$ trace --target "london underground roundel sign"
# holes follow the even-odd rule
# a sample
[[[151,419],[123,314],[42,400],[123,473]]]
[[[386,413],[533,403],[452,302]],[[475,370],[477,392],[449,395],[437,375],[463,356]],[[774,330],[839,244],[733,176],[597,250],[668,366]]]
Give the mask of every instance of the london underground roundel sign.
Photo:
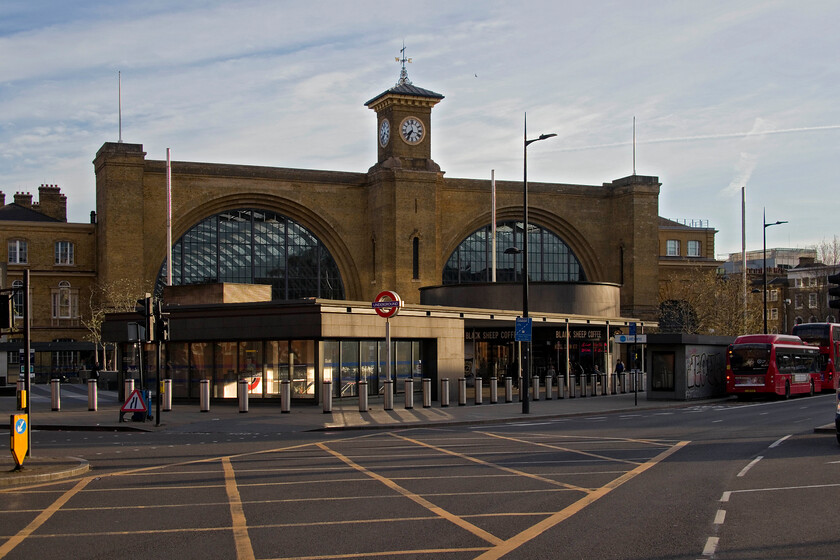
[[[378,315],[385,318],[389,318],[395,316],[403,305],[403,303],[399,295],[395,292],[387,290],[378,294],[372,304],[372,306]]]

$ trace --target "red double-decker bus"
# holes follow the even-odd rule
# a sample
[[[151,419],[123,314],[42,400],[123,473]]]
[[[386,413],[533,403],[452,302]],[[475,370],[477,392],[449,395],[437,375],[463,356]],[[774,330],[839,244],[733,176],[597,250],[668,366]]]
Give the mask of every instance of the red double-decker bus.
[[[840,324],[834,323],[806,323],[793,326],[792,334],[802,339],[805,343],[818,347],[820,352],[820,364],[822,389],[835,391],[838,389],[837,358],[840,354]]]
[[[738,337],[729,347],[727,352],[726,381],[727,393],[742,396],[762,394],[775,394],[787,398],[794,394],[813,394],[822,388],[819,367],[819,349],[804,343],[799,337],[787,335],[744,335]]]

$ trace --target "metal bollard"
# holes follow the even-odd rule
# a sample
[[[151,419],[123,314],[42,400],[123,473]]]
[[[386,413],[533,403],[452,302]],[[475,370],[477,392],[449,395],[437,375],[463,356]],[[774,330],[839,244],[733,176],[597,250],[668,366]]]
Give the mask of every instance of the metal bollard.
[[[172,379],[163,379],[163,400],[162,411],[172,411]]]
[[[532,395],[532,401],[540,401],[540,380],[539,376],[532,376],[532,384],[533,388]]]
[[[410,377],[405,379],[404,386],[405,396],[405,409],[413,409],[414,394],[413,385],[413,378]]]
[[[332,380],[328,379],[323,380],[322,389],[323,411],[325,413],[332,413],[332,403],[333,399],[332,388]]]
[[[391,380],[387,380],[383,383],[384,387],[384,410],[388,411],[393,410],[394,392],[393,390],[394,386],[394,382]]]
[[[134,389],[134,379],[124,379],[124,400],[127,400],[133,391]]]
[[[513,402],[512,391],[512,377],[505,377],[505,403],[509,403]]]
[[[280,395],[281,405],[281,413],[290,413],[291,383],[289,379],[282,379],[281,382],[281,391]]]
[[[545,389],[545,396],[546,400],[553,400],[553,377],[549,375],[546,376],[545,384],[546,388]]]
[[[591,373],[593,374],[590,374],[590,380],[591,388],[590,395],[593,396],[597,396],[597,388],[599,375],[595,373]]]
[[[620,374],[621,386],[621,393],[626,393],[627,391],[627,372],[625,371]]]
[[[475,404],[479,405],[483,403],[483,379],[480,377],[475,377]]]
[[[200,412],[209,412],[210,408],[210,383],[209,379],[200,379]]]
[[[97,383],[96,379],[88,379],[88,411],[97,411],[98,407],[98,390]]]
[[[422,378],[422,388],[423,408],[431,408],[431,378]]]
[[[466,378],[459,378],[458,399],[458,406],[462,406],[466,405]]]
[[[498,378],[494,376],[490,378],[490,400],[491,404],[496,404],[498,401]]]
[[[359,412],[368,412],[368,382],[365,380],[363,380],[358,383],[359,410]]]
[[[449,407],[450,397],[449,378],[441,378],[441,390],[440,397],[441,407]]]
[[[52,411],[60,411],[60,379],[52,379],[50,383],[51,385],[51,406]]]
[[[587,382],[585,374],[578,374],[579,395],[581,398],[586,397],[586,388]]]
[[[239,413],[247,413],[249,407],[248,396],[248,379],[240,379],[237,384],[237,393],[239,408]]]

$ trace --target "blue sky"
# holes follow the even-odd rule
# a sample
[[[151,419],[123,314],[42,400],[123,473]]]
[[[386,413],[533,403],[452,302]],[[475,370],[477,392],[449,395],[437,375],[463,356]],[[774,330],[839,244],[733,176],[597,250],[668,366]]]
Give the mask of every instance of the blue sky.
[[[838,235],[836,183],[840,142],[838,1],[526,1],[236,1],[3,1],[0,5],[0,187],[9,203],[15,191],[37,192],[39,184],[58,184],[68,197],[70,221],[86,221],[94,205],[93,157],[104,142],[118,140],[118,71],[122,76],[122,141],[143,144],[149,159],[164,159],[167,146],[174,159],[365,172],[376,159],[375,115],[362,104],[396,83],[400,68],[394,59],[405,40],[413,84],[445,95],[433,113],[433,157],[449,177],[488,178],[493,168],[499,180],[521,180],[522,115],[527,111],[529,135],[556,132],[558,137],[529,148],[529,180],[598,185],[633,173],[632,129],[636,118],[636,172],[661,178],[660,215],[672,219],[705,220],[718,231],[716,253],[738,252],[741,245],[741,186],[747,193],[747,249],[761,249],[763,208],[769,222],[786,219],[790,223],[767,229],[768,247],[807,247]]]

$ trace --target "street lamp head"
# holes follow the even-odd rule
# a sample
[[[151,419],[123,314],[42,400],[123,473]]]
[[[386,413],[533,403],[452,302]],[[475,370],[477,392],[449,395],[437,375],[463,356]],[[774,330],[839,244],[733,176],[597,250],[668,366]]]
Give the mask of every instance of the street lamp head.
[[[555,133],[550,133],[548,134],[541,134],[538,139],[538,140],[542,140],[553,137],[557,136],[557,134]]]

